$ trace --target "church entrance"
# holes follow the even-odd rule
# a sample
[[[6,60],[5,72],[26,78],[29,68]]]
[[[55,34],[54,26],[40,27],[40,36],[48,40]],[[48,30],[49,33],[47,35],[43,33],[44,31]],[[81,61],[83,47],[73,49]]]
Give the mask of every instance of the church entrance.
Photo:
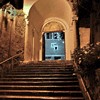
[[[76,28],[76,21],[75,21],[77,17],[78,16],[74,15],[73,8],[70,4],[70,2],[65,0],[57,0],[57,2],[54,0],[33,0],[33,3],[31,3],[31,6],[29,10],[28,16],[26,19],[26,23],[25,40],[25,48],[24,57],[25,61],[34,61],[51,60],[72,60],[71,55],[76,47],[77,47],[77,43]],[[46,6],[47,5],[49,6]]]
[[[64,32],[62,31],[56,31],[54,32],[45,32],[43,35],[43,60],[64,60],[65,58],[65,39]]]

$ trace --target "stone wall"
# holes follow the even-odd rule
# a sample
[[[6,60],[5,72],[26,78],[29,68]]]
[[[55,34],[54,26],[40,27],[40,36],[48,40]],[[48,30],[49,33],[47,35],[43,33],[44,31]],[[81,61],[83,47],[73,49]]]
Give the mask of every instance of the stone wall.
[[[18,53],[24,49],[24,40],[25,26],[25,21],[24,16],[18,16],[15,18],[14,18],[13,22],[12,20],[5,17],[7,22],[7,25],[5,22],[4,17],[2,22],[2,19],[1,21],[2,15],[1,13],[0,22],[0,26],[3,26],[1,27],[0,28],[0,61],[2,61],[8,58],[9,57],[14,55]]]
[[[12,55],[16,55],[15,54],[19,52],[17,51],[23,51],[24,49],[24,41],[25,27],[25,21],[23,16],[20,16],[16,17],[15,27],[15,31],[13,35],[12,36],[12,45],[11,43],[12,47]]]
[[[81,48],[90,43],[90,28],[81,27],[79,28],[80,40],[80,46]]]

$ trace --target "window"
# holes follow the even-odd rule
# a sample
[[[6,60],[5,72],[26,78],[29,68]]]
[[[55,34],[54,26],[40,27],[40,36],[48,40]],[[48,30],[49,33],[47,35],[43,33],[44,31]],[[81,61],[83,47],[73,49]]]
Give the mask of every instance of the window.
[[[46,61],[48,59],[51,59],[51,57],[45,57]]]
[[[60,61],[61,57],[54,57],[55,60],[58,60],[59,59]]]
[[[52,33],[46,33],[46,39],[52,39]]]
[[[58,38],[58,34],[56,33],[54,33],[53,36],[54,39],[57,39]]]

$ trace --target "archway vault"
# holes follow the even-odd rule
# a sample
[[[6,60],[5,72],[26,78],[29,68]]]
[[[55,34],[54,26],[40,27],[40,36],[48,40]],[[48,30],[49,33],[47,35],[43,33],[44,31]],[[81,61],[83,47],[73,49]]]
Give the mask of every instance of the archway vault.
[[[63,0],[56,0],[58,1],[52,0],[37,0],[30,9],[28,17],[29,22],[30,22],[33,27],[34,28],[39,32],[41,32],[41,28],[46,20],[49,18],[57,18],[62,19],[70,26],[72,22],[72,20],[73,14],[72,9],[68,2],[69,1]]]
[[[42,58],[43,59],[47,59],[45,58],[53,60],[54,59],[65,59],[65,39],[66,38],[61,39],[60,36],[60,35],[64,35],[64,37],[65,37],[65,33],[64,33],[67,28],[64,28],[67,26],[63,25],[62,21],[59,20],[61,19],[55,18],[50,18],[46,19],[46,20],[43,25],[42,30],[42,36],[40,36],[45,38],[41,38],[41,39],[40,41],[42,45],[40,49],[41,49],[40,54],[40,56],[41,54],[40,59]],[[50,39],[47,39],[47,34],[51,35],[50,36]],[[54,33],[56,36],[55,40],[54,38]],[[58,48],[56,51],[55,48]],[[54,46],[51,45],[54,44]],[[45,51],[44,49],[45,47]],[[50,53],[49,51],[50,49]]]
[[[74,41],[75,43],[74,36],[75,38],[73,29],[76,27],[72,24],[72,20],[73,14],[72,9],[69,4],[66,0],[56,0],[58,1],[52,0],[36,0],[38,1],[34,3],[29,12],[28,18],[29,22],[28,26],[27,27],[28,30],[25,35],[26,39],[25,37],[26,42],[25,45],[25,60],[28,61],[33,61],[31,60],[37,61],[42,60],[42,47],[43,41],[42,37],[44,32],[59,31],[61,31],[65,33],[65,52],[66,60],[70,60],[71,59],[70,52],[73,51],[74,47]]]
[[[43,25],[42,32],[46,32],[59,31],[63,31],[64,29],[64,27],[62,25],[55,21],[51,21],[49,22],[45,25],[46,24]]]

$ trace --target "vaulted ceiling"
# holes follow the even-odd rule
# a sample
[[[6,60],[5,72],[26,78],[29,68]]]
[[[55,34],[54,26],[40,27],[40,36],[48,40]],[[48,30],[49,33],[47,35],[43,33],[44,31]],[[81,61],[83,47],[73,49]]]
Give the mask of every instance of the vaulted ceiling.
[[[41,31],[41,29],[44,24],[45,23],[49,22],[47,21],[53,19],[53,21],[55,20],[59,21],[58,20],[64,23],[65,24],[69,25],[70,26],[72,22],[72,19],[73,15],[71,7],[68,2],[65,1],[67,0],[57,0],[57,2],[54,0],[38,0],[38,1],[34,3],[30,9],[28,19],[29,17],[29,22],[33,24],[31,25],[34,26],[37,31]]]

